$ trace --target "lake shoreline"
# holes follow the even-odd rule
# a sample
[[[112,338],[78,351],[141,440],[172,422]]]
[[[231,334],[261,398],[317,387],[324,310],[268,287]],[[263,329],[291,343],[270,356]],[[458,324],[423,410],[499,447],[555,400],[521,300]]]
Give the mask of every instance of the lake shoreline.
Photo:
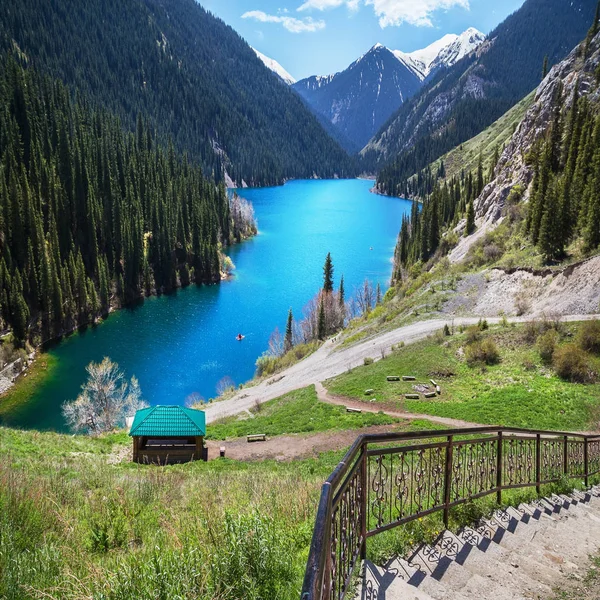
[[[111,309],[110,317],[61,337],[53,344],[46,343],[40,356],[56,358],[56,368],[47,370],[37,389],[28,384],[25,396],[19,389],[30,376],[19,378],[9,392],[0,398],[0,411],[14,393],[29,402],[16,412],[14,427],[64,431],[60,415],[60,405],[66,400],[75,398],[85,378],[85,366],[106,356],[117,362],[127,378],[135,375],[139,380],[143,395],[150,404],[182,404],[188,396],[215,397],[217,384],[227,376],[236,385],[252,383],[257,358],[268,348],[269,336],[276,327],[283,328],[290,306],[296,319],[301,319],[303,308],[321,284],[323,259],[330,250],[334,261],[336,285],[343,274],[349,294],[368,277],[374,283],[387,284],[391,270],[390,261],[402,216],[410,211],[411,204],[382,196],[376,201],[369,191],[373,181],[355,178],[350,180],[303,180],[272,188],[247,188],[242,193],[255,207],[260,233],[228,247],[226,251],[236,267],[233,278],[226,278],[217,285],[191,285],[149,298],[130,310]],[[235,340],[240,332],[244,337],[242,342]]]
[[[220,279],[213,282],[204,282],[197,284],[191,282],[184,286],[179,283],[171,291],[158,293],[154,288],[150,294],[144,294],[127,304],[122,305],[111,300],[108,312],[104,314],[94,316],[88,321],[63,330],[57,335],[47,339],[32,347],[33,351],[30,355],[29,359],[20,372],[10,379],[4,378],[0,398],[0,425],[4,415],[10,415],[13,410],[18,410],[19,402],[13,402],[14,406],[5,411],[5,404],[11,404],[11,399],[14,394],[18,394],[18,386],[36,366],[37,362],[44,356],[48,354],[48,351],[74,335],[84,333],[89,329],[101,326],[114,314],[123,310],[130,310],[142,305],[147,299],[173,295],[179,291],[195,285],[199,287],[220,285],[222,282],[232,280],[235,276],[233,271],[229,272],[221,271]],[[254,235],[244,237],[239,241],[233,242],[229,248],[236,246],[254,238],[259,235],[258,228]],[[44,382],[38,376],[36,385],[40,385]]]

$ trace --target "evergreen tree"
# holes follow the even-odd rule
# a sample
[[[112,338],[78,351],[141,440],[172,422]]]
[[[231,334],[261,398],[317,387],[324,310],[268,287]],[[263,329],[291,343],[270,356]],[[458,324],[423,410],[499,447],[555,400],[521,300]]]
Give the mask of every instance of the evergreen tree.
[[[345,293],[344,280],[344,276],[342,275],[340,282],[339,290],[338,295],[338,299],[340,307],[344,308],[345,306]]]
[[[323,290],[325,293],[329,293],[333,292],[334,283],[333,278],[334,269],[330,253],[328,253],[324,264],[323,271]]]
[[[325,310],[324,306],[323,297],[321,297],[319,307],[317,329],[317,338],[320,340],[324,340],[326,333],[326,325]]]
[[[466,235],[471,235],[475,230],[475,218],[474,201],[471,201],[468,205],[467,212],[466,227],[465,231]]]
[[[286,326],[284,342],[284,352],[289,352],[293,347],[293,317],[292,308],[290,308],[288,314],[287,322]]]
[[[547,54],[544,58],[542,73],[542,81],[547,76],[549,68],[548,61],[548,56]]]
[[[376,305],[381,305],[382,301],[382,294],[380,284],[378,281],[376,288]]]

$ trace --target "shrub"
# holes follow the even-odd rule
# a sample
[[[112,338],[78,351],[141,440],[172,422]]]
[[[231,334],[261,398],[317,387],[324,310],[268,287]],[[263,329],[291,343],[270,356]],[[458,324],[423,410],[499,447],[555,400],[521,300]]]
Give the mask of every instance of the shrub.
[[[546,364],[551,364],[556,348],[558,340],[558,334],[553,328],[538,337],[537,344],[538,351],[542,360]]]
[[[481,339],[481,335],[479,326],[474,325],[467,328],[466,333],[466,344],[473,344]]]
[[[374,363],[374,359],[371,357],[365,357],[363,363],[364,361],[364,365],[366,366],[370,365]]]
[[[528,312],[529,308],[529,302],[527,298],[522,293],[518,293],[515,297],[515,309],[517,316],[521,316]]]
[[[445,323],[443,331],[444,336],[450,336],[451,334],[450,329],[447,323],[446,325]]]
[[[600,354],[600,320],[586,321],[582,326],[578,336],[578,345],[584,350],[596,354]]]
[[[587,354],[575,344],[566,344],[554,352],[553,365],[555,370],[559,377],[568,381],[584,383],[590,380],[591,376]]]
[[[484,340],[475,342],[467,346],[466,351],[466,360],[470,367],[478,364],[491,365],[497,364],[500,360],[500,355],[497,347],[493,339],[489,338]]]

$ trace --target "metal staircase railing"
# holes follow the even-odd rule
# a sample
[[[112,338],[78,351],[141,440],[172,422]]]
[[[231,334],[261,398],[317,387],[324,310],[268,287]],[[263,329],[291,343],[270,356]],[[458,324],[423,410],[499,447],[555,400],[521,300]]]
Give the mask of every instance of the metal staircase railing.
[[[600,473],[600,436],[499,427],[475,428],[360,436],[324,484],[322,488],[302,592],[302,600],[343,600],[355,569],[366,554],[366,544],[369,537],[433,513],[442,512],[446,526],[451,508],[465,502],[491,494],[497,494],[497,503],[501,503],[503,490],[535,486],[539,494],[541,485],[558,481],[564,478],[582,478],[587,486],[591,476]]]

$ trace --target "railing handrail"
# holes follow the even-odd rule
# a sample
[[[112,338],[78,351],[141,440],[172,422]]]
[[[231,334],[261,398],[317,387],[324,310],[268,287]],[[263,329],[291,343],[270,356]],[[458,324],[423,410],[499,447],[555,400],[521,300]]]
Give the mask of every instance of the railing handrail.
[[[369,434],[361,434],[356,440],[323,484],[316,518],[302,591],[302,600],[321,600],[324,585],[330,583],[325,580],[330,541],[330,523],[332,511],[332,502],[338,486],[353,467],[358,456],[370,444],[390,444],[395,442],[414,441],[435,438],[449,438],[479,434],[498,434],[497,439],[501,441],[516,436],[520,439],[548,437],[552,438],[573,439],[585,442],[600,441],[600,434],[592,434],[572,432],[541,430],[500,426],[480,426],[478,427],[452,428],[443,430],[433,430],[397,433]],[[585,459],[587,463],[587,443],[585,443]],[[588,467],[586,463],[585,468],[587,481]],[[383,451],[388,453],[390,448]]]

